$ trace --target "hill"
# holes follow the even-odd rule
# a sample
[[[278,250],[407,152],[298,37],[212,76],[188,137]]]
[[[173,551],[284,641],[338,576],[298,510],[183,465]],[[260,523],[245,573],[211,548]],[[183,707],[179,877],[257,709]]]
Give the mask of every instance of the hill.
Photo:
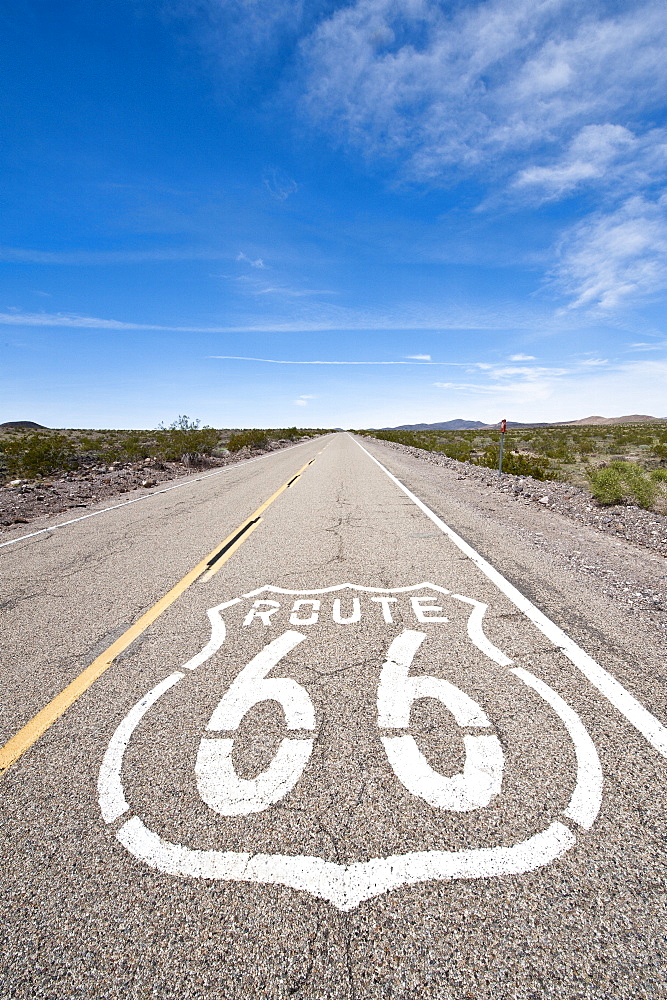
[[[45,426],[35,422],[26,420],[21,420],[17,421],[8,421],[0,424],[0,430],[21,429],[32,429],[36,430],[43,429],[48,429]]]
[[[638,423],[661,422],[667,418],[657,418],[652,416],[635,414],[618,417],[608,418],[598,416],[591,416],[577,420],[564,422],[564,424],[569,426],[576,425],[607,425],[631,423]]]
[[[634,414],[625,416],[607,418],[599,416],[592,416],[572,421],[546,422],[523,422],[507,421],[507,428],[517,428],[588,425],[609,425],[633,423],[649,423],[666,421],[667,417],[661,418],[645,415]],[[380,428],[384,430],[425,431],[435,430],[493,429],[499,427],[499,422],[490,425],[480,421],[460,419],[453,419],[448,421],[429,424],[423,423]],[[378,428],[369,428],[371,432]]]
[[[452,430],[481,428],[486,426],[483,422],[460,419],[453,419],[448,421],[430,424],[422,423],[410,425],[401,425],[395,428],[382,428],[385,429],[416,430]]]

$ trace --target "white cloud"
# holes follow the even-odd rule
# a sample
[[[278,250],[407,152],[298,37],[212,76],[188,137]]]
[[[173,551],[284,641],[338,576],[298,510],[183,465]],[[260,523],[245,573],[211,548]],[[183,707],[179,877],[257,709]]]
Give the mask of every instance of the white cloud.
[[[646,360],[591,366],[577,361],[567,368],[547,367],[531,370],[530,377],[518,370],[496,367],[486,380],[477,382],[436,382],[436,387],[447,390],[448,409],[459,405],[469,407],[471,398],[479,400],[479,411],[475,412],[475,419],[496,420],[501,409],[510,419],[544,421],[576,419],[593,414],[617,416],[640,412],[660,417],[667,417],[667,359],[650,361]]]
[[[143,251],[122,250],[114,251],[77,250],[69,251],[49,251],[27,248],[3,246],[0,249],[0,261],[23,263],[35,263],[59,266],[92,266],[114,264],[127,264],[157,261],[206,260],[217,260],[228,259],[228,254],[217,250],[197,248],[152,249]]]
[[[558,248],[559,261],[554,272],[556,283],[571,299],[570,308],[587,307],[607,311],[614,309],[627,300],[648,296],[667,287],[667,194],[655,201],[639,196],[632,197],[612,213],[597,213],[585,219],[565,233]]]
[[[332,290],[324,289],[301,289],[284,286],[269,286],[261,288],[253,289],[254,293],[258,295],[271,294],[275,294],[293,298],[298,298],[323,295],[333,295],[338,294]]]
[[[241,251],[237,254],[236,259],[237,261],[246,263],[250,266],[257,269],[264,269],[265,265],[262,258],[252,259],[247,256],[244,252]]]
[[[530,194],[538,201],[554,200],[574,193],[577,189],[593,184],[617,197],[652,185],[667,176],[667,132],[663,129],[653,129],[639,137],[621,125],[597,124],[583,127],[573,138],[569,146],[560,157],[546,165],[532,165],[523,169],[516,175],[513,185],[515,190]]]
[[[358,366],[419,365],[419,363],[406,360],[397,361],[393,360],[358,361],[352,360],[308,360],[298,359],[294,360],[261,358],[241,356],[209,356],[213,359],[258,362],[285,365],[323,365],[344,366],[353,365]],[[429,365],[456,367],[465,367],[470,363],[456,362],[428,362]],[[481,365],[478,367],[491,367]],[[304,396],[303,398],[316,398]]]
[[[294,400],[295,405],[301,406],[305,406],[307,405],[307,401],[305,399],[301,398],[296,398],[298,399]]]
[[[416,354],[412,355],[406,356],[407,359],[419,361],[431,361],[431,354]]]
[[[172,0],[163,6],[166,14],[192,21],[199,43],[218,61],[225,76],[225,94],[247,85],[248,78],[269,64],[275,72],[275,57],[296,41],[300,33],[308,30],[319,11],[316,3],[305,4],[303,0],[273,0],[269,3],[252,0]]]
[[[537,359],[533,356],[530,355],[518,353],[510,356],[509,361],[533,361]]]
[[[144,324],[70,314],[27,313],[13,312],[0,313],[0,325],[38,327],[123,330],[164,330],[168,328],[158,325]]]
[[[285,172],[278,168],[271,168],[264,174],[263,181],[265,186],[273,198],[279,201],[286,201],[290,196],[298,191],[298,185],[296,181],[288,176]]]
[[[631,140],[604,123],[625,115],[629,123],[641,110],[656,111],[661,105],[667,80],[667,21],[662,0],[655,0],[623,10],[612,4],[583,5],[573,0],[489,0],[476,4],[446,5],[420,0],[358,0],[325,19],[302,46],[306,82],[305,109],[312,119],[371,156],[399,157],[407,175],[422,181],[443,181],[490,165],[511,168],[509,158],[553,142],[556,148],[572,141],[572,162],[549,179],[552,186],[568,188],[599,167],[600,157],[589,162],[576,148],[606,138],[613,156],[615,147]],[[605,133],[587,136],[583,128],[600,124]]]
[[[512,314],[504,315],[491,312],[470,312],[458,311],[452,307],[440,314],[408,314],[404,316],[330,308],[313,316],[301,315],[281,321],[261,321],[240,325],[199,326],[194,324],[178,326],[132,322],[73,314],[53,313],[24,313],[19,310],[0,313],[0,325],[65,328],[139,330],[204,333],[309,332],[325,332],[347,330],[371,331],[380,330],[459,330],[463,329],[484,330],[506,329],[510,326],[532,328],[536,321],[535,317]],[[450,362],[415,362],[404,360],[399,361],[340,362],[340,363],[397,364],[446,364]],[[248,358],[246,360],[273,360]],[[320,362],[334,364],[339,362]]]

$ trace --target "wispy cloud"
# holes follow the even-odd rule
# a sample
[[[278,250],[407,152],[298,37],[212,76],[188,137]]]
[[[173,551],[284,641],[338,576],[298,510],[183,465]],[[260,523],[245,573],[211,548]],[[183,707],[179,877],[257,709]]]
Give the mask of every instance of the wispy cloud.
[[[251,259],[244,252],[240,251],[236,257],[236,261],[246,263],[251,267],[257,269],[265,269],[265,264],[262,258]]]
[[[302,46],[306,84],[305,107],[311,118],[370,155],[399,158],[410,176],[427,181],[450,179],[454,170],[474,172],[500,160],[502,170],[512,167],[507,156],[571,138],[584,126],[659,105],[667,82],[667,22],[661,0],[653,0],[627,8],[582,5],[571,0],[488,0],[477,4],[445,5],[416,0],[399,5],[393,0],[359,0],[332,13]]]
[[[477,398],[489,421],[495,418],[494,407],[532,414],[531,419],[548,420],[572,419],[593,413],[614,416],[637,412],[637,398],[642,400],[642,411],[657,416],[665,416],[667,392],[667,360],[640,360],[592,366],[578,360],[567,366],[541,366],[528,369],[494,366],[481,380],[474,382],[441,381],[434,383],[437,388],[447,390],[447,400],[459,399],[463,402]]]
[[[307,360],[299,359],[293,360],[261,358],[238,356],[210,355],[210,359],[256,362],[283,365],[331,365],[336,366],[359,365],[383,366],[390,365],[427,366],[431,365],[457,367],[465,367],[470,363],[419,361],[397,360]]]
[[[170,328],[159,325],[145,324],[69,314],[27,313],[13,312],[0,313],[0,325],[31,327],[42,327],[84,329],[134,330],[165,330]]]
[[[614,309],[627,300],[642,298],[667,288],[667,194],[656,200],[635,196],[611,213],[597,213],[586,218],[564,234],[558,249],[559,262],[554,272],[556,283],[571,299],[570,308],[590,307],[605,311]]]
[[[274,199],[280,202],[286,201],[289,197],[297,192],[299,187],[296,181],[288,176],[284,171],[278,168],[271,168],[265,172],[263,180],[265,187]]]
[[[406,356],[409,360],[425,361],[431,361],[431,354],[417,354],[413,355]]]
[[[629,344],[630,349],[634,351],[650,351],[665,350],[667,347],[667,341],[660,342],[652,343],[640,342]]]
[[[545,164],[531,165],[520,170],[513,182],[514,191],[532,196],[537,202],[567,197],[582,188],[594,186],[606,193],[610,192],[614,198],[627,195],[661,182],[667,174],[667,132],[663,129],[653,129],[643,135],[637,135],[621,125],[605,123],[585,126],[574,136],[565,152]]]
[[[248,0],[174,0],[165,6],[166,13],[176,17],[192,20],[198,41],[224,69],[226,86],[224,96],[246,87],[250,78],[270,65],[272,74],[276,74],[277,56],[283,56],[297,41],[300,34],[309,30],[320,13],[320,5],[314,2],[306,3],[302,0],[274,0],[270,3],[260,3]]]
[[[533,356],[530,355],[519,353],[510,356],[509,360],[514,361],[533,361],[537,359]]]
[[[64,251],[48,251],[36,249],[1,246],[0,251],[0,261],[16,263],[33,263],[58,266],[85,266],[144,263],[164,261],[207,260],[225,260],[229,258],[228,253],[212,249],[202,248],[157,248],[139,251],[133,250],[101,251],[86,250]]]
[[[316,396],[311,394],[305,394],[300,396],[294,401],[295,405],[303,406],[307,406],[310,400],[316,399]]]
[[[284,296],[290,298],[299,298],[322,295],[333,295],[338,294],[334,291],[325,289],[305,289],[293,288],[285,286],[271,286],[267,287],[259,288],[254,289],[254,293],[259,295],[270,294],[274,294]]]
[[[197,324],[175,325],[126,321],[68,313],[6,311],[0,314],[0,325],[86,329],[146,330],[211,334],[238,333],[306,333],[348,331],[410,331],[481,330],[534,329],[538,324],[544,329],[548,328],[547,317],[541,312],[534,312],[526,308],[502,310],[494,309],[468,309],[451,305],[434,312],[426,310],[404,308],[401,312],[382,312],[357,310],[314,302],[301,306],[297,315],[263,320],[260,316],[252,323],[201,326]],[[554,328],[572,325],[573,321],[568,317],[561,317]],[[438,363],[405,361],[396,363]]]

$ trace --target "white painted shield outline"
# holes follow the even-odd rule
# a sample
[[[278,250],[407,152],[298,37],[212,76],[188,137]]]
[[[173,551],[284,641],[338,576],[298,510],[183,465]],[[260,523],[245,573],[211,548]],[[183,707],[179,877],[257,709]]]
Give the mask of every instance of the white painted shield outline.
[[[363,901],[396,888],[430,880],[473,879],[525,873],[550,864],[576,843],[576,837],[565,823],[554,821],[547,829],[511,847],[496,847],[457,851],[419,851],[343,865],[312,856],[256,854],[244,852],[199,850],[167,841],[146,827],[138,815],[124,821],[115,836],[133,856],[161,872],[182,877],[275,884],[309,892],[345,912],[354,909]],[[523,668],[511,666],[512,661],[487,638],[481,625],[488,605],[427,582],[407,587],[379,588],[346,584],[312,591],[289,590],[268,585],[208,610],[212,637],[203,649],[182,666],[184,670],[196,670],[220,648],[227,634],[222,611],[259,594],[270,593],[308,597],[344,590],[390,595],[428,589],[472,605],[467,628],[471,642],[497,665],[511,667],[510,672],[541,696],[557,714],[573,742],[577,763],[576,786],[563,816],[587,830],[592,826],[600,809],[603,779],[597,751],[578,715],[552,688]],[[98,782],[99,801],[104,821],[110,825],[131,810],[123,791],[121,776],[124,754],[135,728],[160,697],[187,675],[177,670],[146,694],[128,713],[116,730],[103,759]]]

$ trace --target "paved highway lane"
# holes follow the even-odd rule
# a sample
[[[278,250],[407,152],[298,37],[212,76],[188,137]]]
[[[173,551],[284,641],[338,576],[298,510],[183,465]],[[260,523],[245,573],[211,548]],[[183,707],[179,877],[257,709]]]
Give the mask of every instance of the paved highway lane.
[[[2,777],[5,995],[13,997],[508,997],[656,997],[665,988],[665,817],[667,685],[658,642],[637,630],[593,581],[582,580],[510,529],[500,535],[483,503],[453,502],[443,471],[340,433],[291,449],[230,473],[0,550],[7,598],[3,665],[3,739],[10,737],[309,461],[301,476],[279,495],[228,559],[206,567]],[[560,530],[553,514],[542,530]],[[628,545],[617,557],[636,558]]]

